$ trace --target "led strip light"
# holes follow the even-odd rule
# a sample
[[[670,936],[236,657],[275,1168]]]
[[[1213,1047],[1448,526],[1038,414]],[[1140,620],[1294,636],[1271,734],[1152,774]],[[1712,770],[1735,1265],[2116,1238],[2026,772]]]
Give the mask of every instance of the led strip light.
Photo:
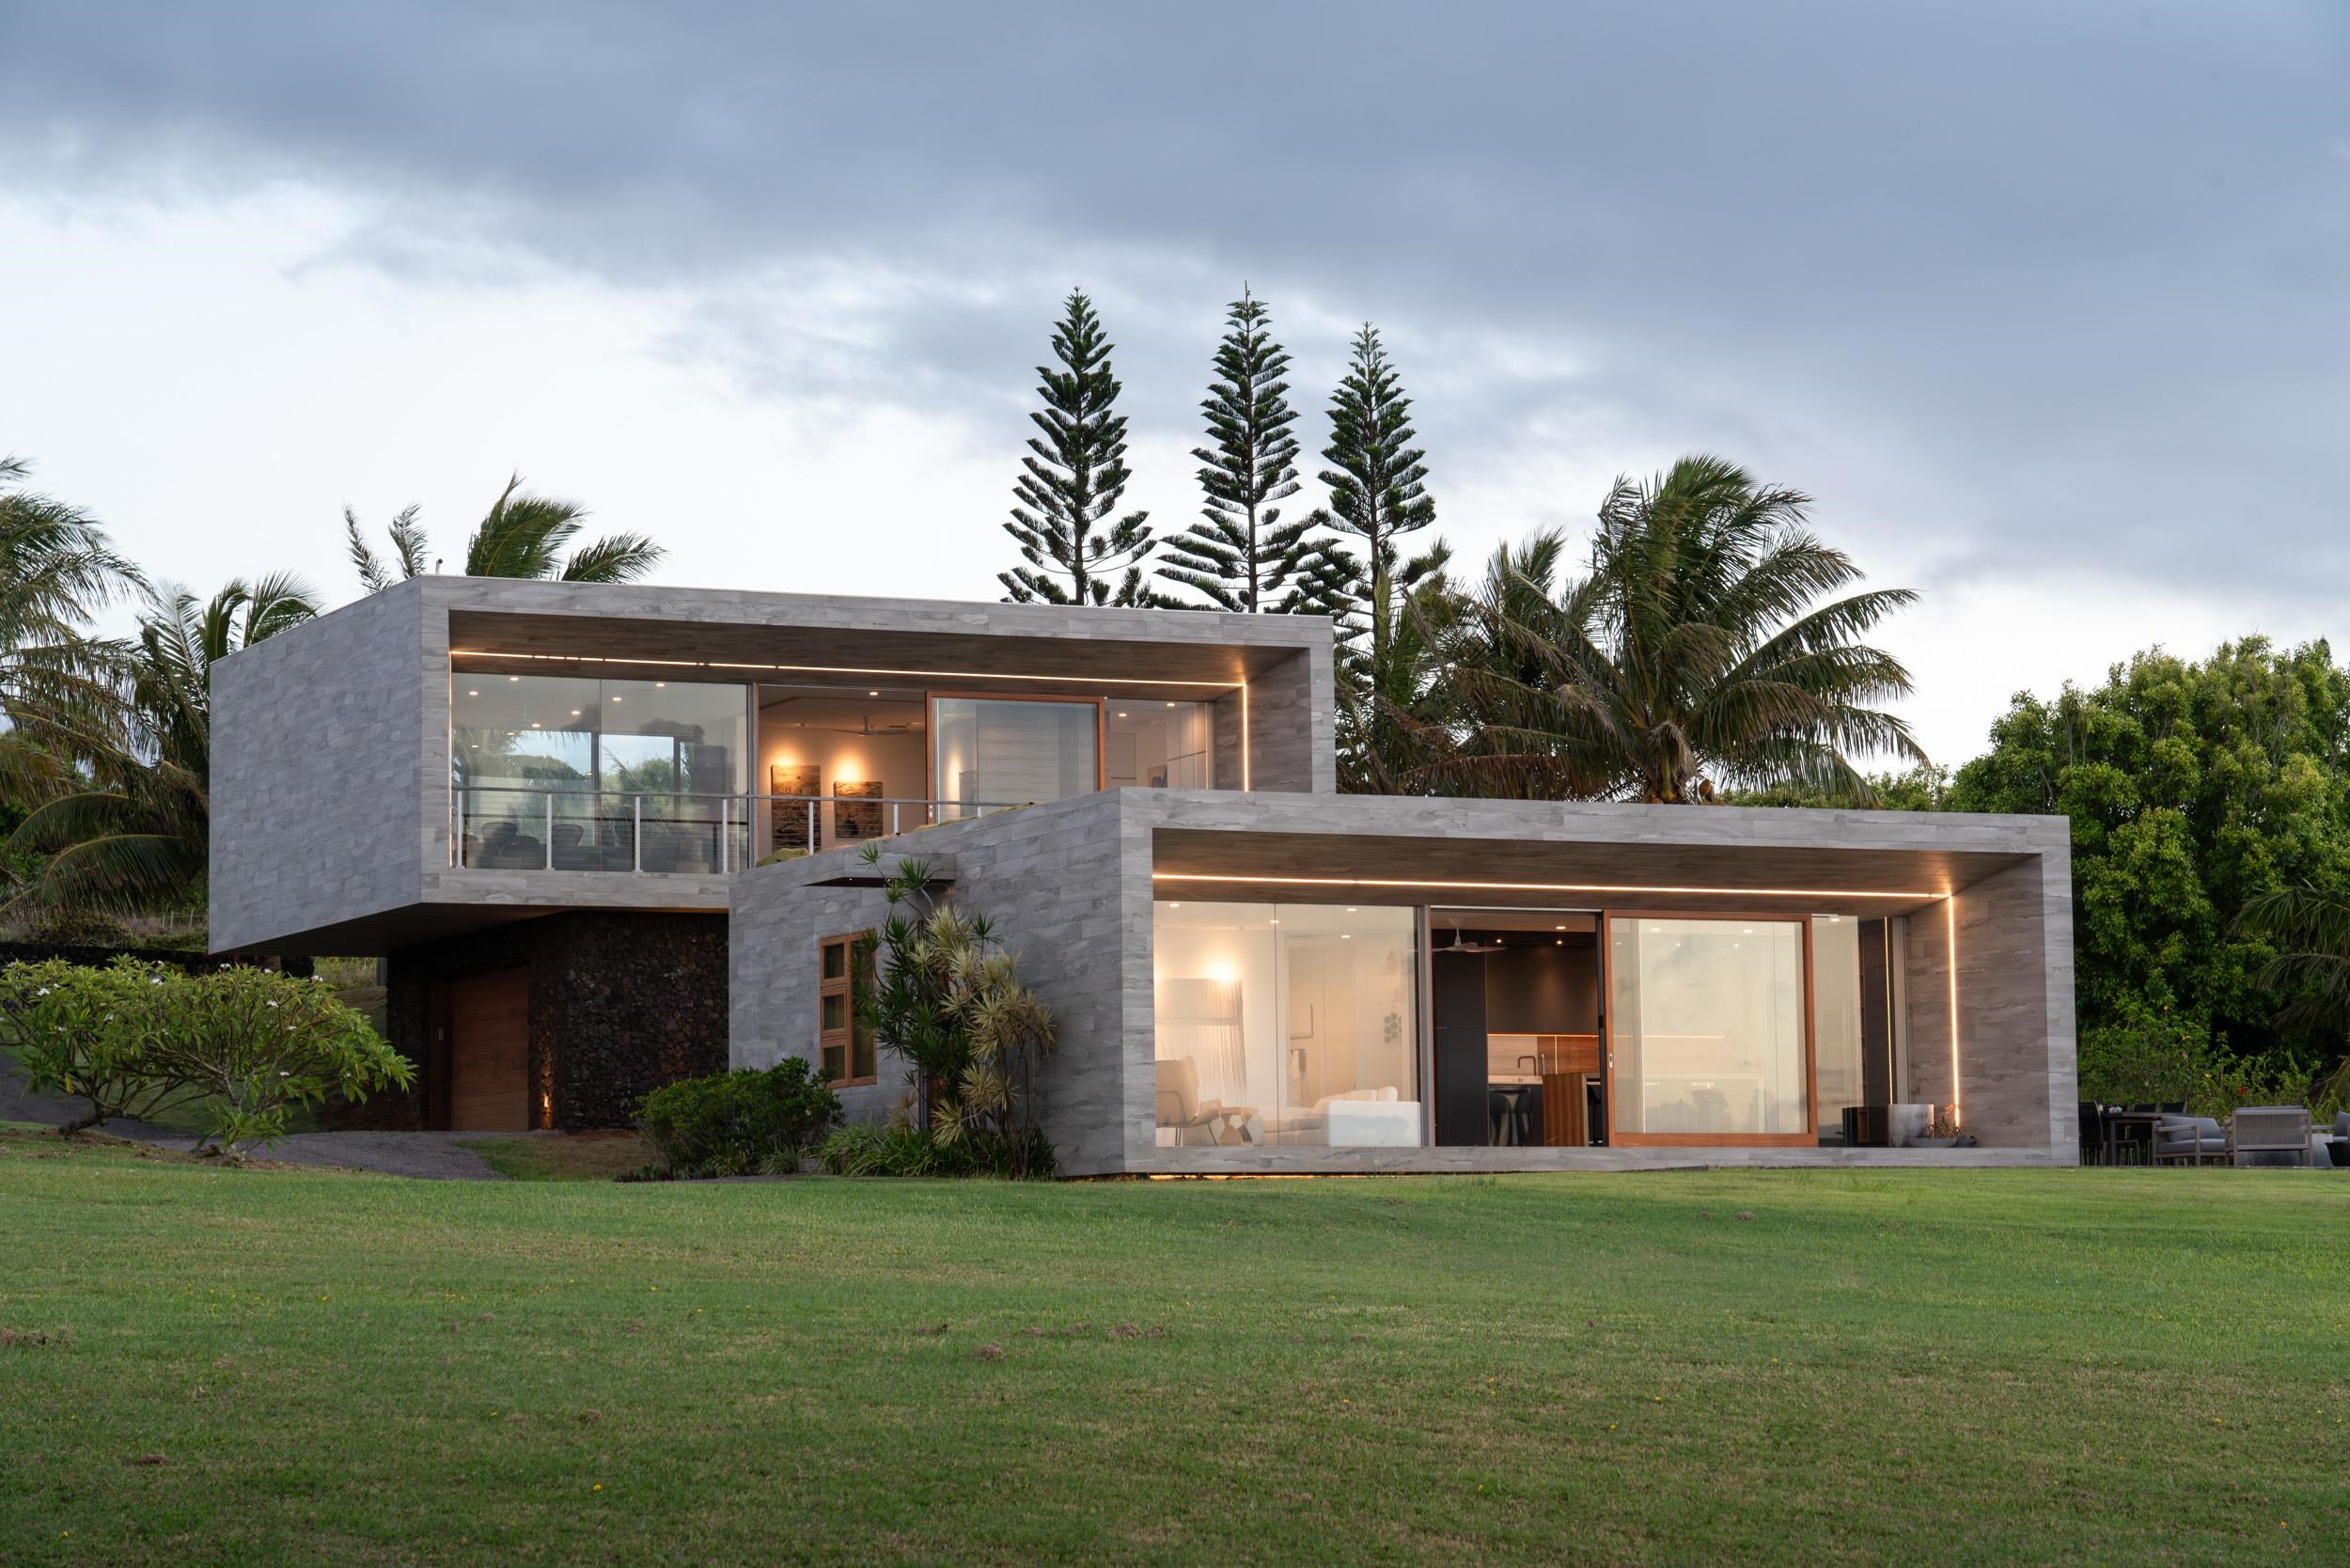
[[[510,652],[489,650],[451,649],[449,657],[683,668],[769,671],[786,673],[893,676],[977,681],[1047,682],[1098,686],[1189,687],[1218,691],[1247,691],[1246,682],[1110,677],[1090,675],[1057,675],[868,666],[836,666],[758,663]]]
[[[1152,872],[1154,882],[1310,886],[1542,892],[1556,892],[1892,900],[1918,902],[1948,901],[1950,893],[1940,891],[1896,891],[1808,888],[1768,888],[1731,886],[1467,881],[1418,879],[1351,878],[1246,874]]]

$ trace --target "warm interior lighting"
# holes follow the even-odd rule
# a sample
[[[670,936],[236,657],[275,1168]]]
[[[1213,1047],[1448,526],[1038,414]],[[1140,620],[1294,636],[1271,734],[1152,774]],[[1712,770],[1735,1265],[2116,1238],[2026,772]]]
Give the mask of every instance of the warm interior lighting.
[[[1960,1085],[1960,1047],[1959,1043],[1957,965],[1955,944],[1955,899],[1946,899],[1946,961],[1950,1053],[1951,1089],[1951,1122],[1954,1129],[1962,1124],[1962,1092]]]
[[[1149,687],[1179,686],[1221,692],[1235,689],[1235,682],[1163,678],[1122,678],[1094,675],[1035,674],[1015,672],[867,666],[816,666],[753,662],[529,653],[471,649],[452,649],[451,658],[474,657],[551,663],[827,674],[1051,682],[1087,686],[1109,685]],[[1246,691],[1246,682],[1239,682],[1237,689]]]
[[[479,694],[478,689],[469,689],[466,694],[470,698],[478,698]]]
[[[1153,871],[1155,882],[1262,885],[1266,886],[1450,889],[1506,891],[1696,895],[1705,896],[1839,898],[1928,902],[1945,900],[1950,895],[1941,891],[1741,887],[1736,886],[1463,881],[1399,878],[1355,878]]]
[[[1248,686],[1245,683],[1239,688],[1241,699],[1241,751],[1242,791],[1246,793],[1251,788],[1251,761],[1250,698]]]

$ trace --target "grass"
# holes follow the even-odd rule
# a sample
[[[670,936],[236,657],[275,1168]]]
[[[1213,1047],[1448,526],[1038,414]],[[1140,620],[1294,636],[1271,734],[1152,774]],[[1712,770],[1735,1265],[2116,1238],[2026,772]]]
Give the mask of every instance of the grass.
[[[463,1140],[466,1146],[478,1151],[498,1174],[516,1181],[612,1181],[652,1161],[654,1152],[644,1138],[629,1133],[588,1133]]]
[[[807,1180],[767,1184],[433,1184],[290,1169],[242,1170],[0,1137],[0,1555],[9,1563],[1002,1562],[2201,1562],[2338,1560],[2350,1527],[2350,1176],[2286,1171],[1807,1172],[1027,1186]]]

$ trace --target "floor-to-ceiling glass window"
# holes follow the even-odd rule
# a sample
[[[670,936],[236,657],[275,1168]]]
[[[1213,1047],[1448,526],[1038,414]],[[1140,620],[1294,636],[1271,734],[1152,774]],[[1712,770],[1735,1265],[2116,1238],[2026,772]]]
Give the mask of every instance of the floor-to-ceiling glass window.
[[[461,864],[494,869],[697,870],[717,869],[730,846],[721,846],[722,827],[739,823],[747,782],[749,718],[747,688],[740,684],[461,672],[452,677],[451,778],[456,791]]]
[[[1726,1141],[1802,1141],[1813,1136],[1806,977],[1808,920],[1784,918],[1620,916],[1607,922],[1614,1141],[1703,1138]]]
[[[1861,948],[1862,920],[1847,916],[1821,916],[1811,920],[1811,968],[1817,1122],[1823,1140],[1843,1141],[1843,1110],[1865,1105]]]
[[[1419,1080],[1418,968],[1416,912],[1411,908],[1161,901],[1154,910],[1154,997],[1157,1139],[1166,1146],[1418,1146],[1425,1141]]]
[[[935,798],[942,802],[941,816],[950,818],[978,814],[988,809],[1058,799],[1101,789],[1102,704],[1097,700],[1024,699],[940,697],[931,699]]]
[[[1811,919],[1812,987],[1818,1127],[1822,1143],[1883,1143],[1889,1135],[1888,1106],[1901,1098],[1902,1030],[1898,992],[1904,922],[1901,918],[1827,915]]]
[[[1213,788],[1212,755],[1213,724],[1211,705],[1199,701],[1113,700],[1107,704],[1105,776],[1106,787]]]

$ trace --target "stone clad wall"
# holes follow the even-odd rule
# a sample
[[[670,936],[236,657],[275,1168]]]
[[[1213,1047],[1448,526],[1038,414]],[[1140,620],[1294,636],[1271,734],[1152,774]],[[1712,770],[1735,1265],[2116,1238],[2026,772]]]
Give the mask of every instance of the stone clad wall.
[[[1121,791],[1066,799],[930,830],[890,842],[910,855],[933,855],[952,867],[951,899],[962,907],[989,915],[1020,958],[1022,978],[1054,1011],[1059,1043],[1040,1081],[1043,1125],[1068,1175],[1121,1169],[1128,1103],[1129,1034],[1138,989],[1147,1057],[1150,996],[1147,946],[1137,956],[1121,892],[1127,845],[1122,803],[1159,792]],[[871,873],[854,850],[750,870],[736,881],[730,931],[731,1060],[734,1066],[765,1067],[789,1055],[814,1060],[817,1050],[818,941],[826,936],[880,926],[887,909],[879,888],[822,886],[827,880]],[[884,1050],[875,1085],[844,1092],[844,1106],[854,1120],[878,1120],[907,1092],[906,1062]]]
[[[429,713],[446,716],[446,645],[427,647],[422,580],[415,579],[355,603],[224,660],[213,671],[210,903],[211,945],[216,951],[268,947],[282,938],[419,902],[428,804],[426,760],[437,743],[446,767],[446,734],[428,720]],[[445,778],[435,798],[446,808]]]

